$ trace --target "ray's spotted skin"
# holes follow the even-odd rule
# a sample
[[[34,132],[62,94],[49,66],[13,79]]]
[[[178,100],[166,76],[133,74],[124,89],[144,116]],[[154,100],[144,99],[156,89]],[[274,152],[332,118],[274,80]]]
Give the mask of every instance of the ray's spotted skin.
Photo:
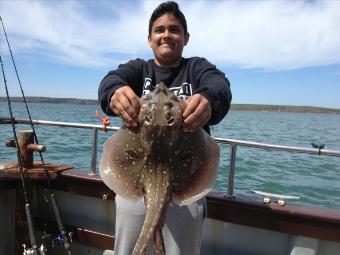
[[[141,98],[141,108],[138,118],[138,127],[132,127],[124,126],[106,141],[99,169],[101,177],[106,185],[116,193],[129,200],[139,200],[143,195],[146,205],[146,213],[142,229],[132,254],[137,255],[145,254],[149,242],[153,238],[155,245],[155,254],[160,255],[165,253],[162,231],[164,223],[167,205],[172,202],[182,205],[190,204],[204,196],[211,190],[216,178],[219,160],[219,146],[202,128],[193,133],[186,133],[182,131],[184,103],[167,88],[162,82],[156,89],[149,94]]]

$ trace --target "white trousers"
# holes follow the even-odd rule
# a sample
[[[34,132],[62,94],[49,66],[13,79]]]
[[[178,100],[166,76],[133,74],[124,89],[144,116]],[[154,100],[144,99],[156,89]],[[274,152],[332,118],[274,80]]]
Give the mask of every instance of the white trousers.
[[[181,206],[171,203],[169,205],[166,214],[165,224],[163,230],[164,241],[165,245],[166,255],[198,255],[200,250],[204,219],[206,212],[206,200],[205,197],[187,206]],[[144,199],[142,199],[137,202],[131,202],[117,195],[115,200],[116,202],[116,222],[115,229],[116,237],[114,251],[114,255],[130,255],[132,252],[135,245],[143,224],[146,209]],[[147,250],[147,254],[153,254],[153,245],[151,244]]]

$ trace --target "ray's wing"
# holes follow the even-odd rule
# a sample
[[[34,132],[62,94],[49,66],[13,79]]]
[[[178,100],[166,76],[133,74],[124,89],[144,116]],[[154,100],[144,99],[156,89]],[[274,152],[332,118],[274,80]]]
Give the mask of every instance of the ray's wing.
[[[99,172],[102,179],[106,185],[116,193],[129,200],[136,200],[142,196],[143,196],[143,192],[141,184],[139,182],[140,172],[142,168],[143,151],[138,134],[138,130],[125,127],[122,127],[105,142],[102,157],[99,166]]]
[[[174,188],[173,201],[180,205],[186,205],[192,203],[206,195],[212,188],[215,182],[218,171],[219,159],[219,147],[215,141],[204,131],[200,129],[196,132],[192,134],[185,134],[183,139],[186,140],[181,147],[176,150],[179,155],[178,162],[174,170]]]

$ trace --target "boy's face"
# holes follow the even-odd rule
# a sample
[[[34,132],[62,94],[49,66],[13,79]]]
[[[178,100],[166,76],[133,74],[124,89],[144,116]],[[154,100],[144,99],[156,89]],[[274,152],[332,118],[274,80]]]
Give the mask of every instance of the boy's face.
[[[148,42],[154,53],[155,57],[155,61],[157,65],[170,67],[178,65],[181,59],[182,55],[183,48],[187,43],[189,39],[189,33],[184,34],[184,30],[179,20],[175,16],[170,13],[166,13],[155,20],[152,26],[151,33],[148,37]]]

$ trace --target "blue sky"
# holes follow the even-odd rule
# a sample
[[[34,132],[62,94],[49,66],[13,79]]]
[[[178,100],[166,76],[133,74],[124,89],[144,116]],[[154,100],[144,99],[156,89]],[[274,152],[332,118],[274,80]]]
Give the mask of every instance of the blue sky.
[[[184,57],[199,56],[206,58],[224,72],[231,82],[234,103],[305,105],[335,108],[340,108],[340,35],[339,31],[340,17],[340,1],[273,1],[179,1],[179,5],[187,18],[190,41],[184,52]],[[119,64],[138,57],[147,59],[154,57],[147,43],[147,30],[149,16],[160,1],[90,1],[28,1],[14,1],[0,0],[0,14],[5,24],[26,96],[43,96],[85,98],[96,99],[99,82],[108,71],[115,68]],[[1,31],[0,46],[11,96],[19,96],[18,86],[3,34]],[[0,97],[5,95],[2,78],[0,84]]]

